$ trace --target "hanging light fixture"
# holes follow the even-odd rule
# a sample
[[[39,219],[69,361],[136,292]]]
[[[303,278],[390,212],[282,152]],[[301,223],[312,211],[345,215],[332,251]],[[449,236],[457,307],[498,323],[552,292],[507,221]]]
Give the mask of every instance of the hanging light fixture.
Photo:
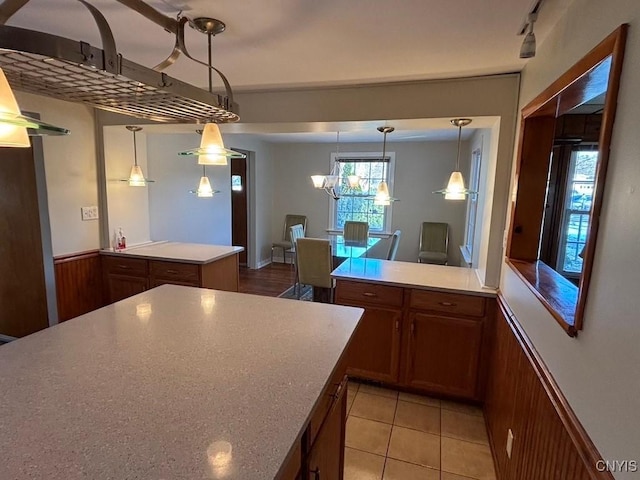
[[[340,198],[336,188],[339,182],[339,176],[340,172],[339,165],[339,143],[340,133],[338,130],[337,135],[337,144],[335,160],[333,167],[329,175],[312,175],[311,177],[314,187],[318,189],[323,189],[331,197],[336,201]],[[351,177],[350,175],[349,180],[351,186]]]
[[[138,187],[143,187],[147,185],[147,183],[152,183],[153,180],[146,179],[140,166],[137,161],[137,150],[136,133],[142,130],[142,127],[130,125],[124,127],[132,133],[133,137],[134,163],[131,168],[129,178],[125,180],[121,180],[128,182],[129,186]]]
[[[215,194],[220,192],[217,190],[213,190],[209,179],[206,174],[206,165],[202,165],[203,170],[203,174],[199,182],[199,185],[197,189],[189,192],[195,194],[200,198],[211,198]]]
[[[217,123],[211,121],[206,123],[202,132],[200,148],[179,152],[179,156],[194,156],[198,157],[198,164],[203,165],[228,165],[227,158],[247,158],[244,154],[225,148],[223,140]],[[221,33],[225,30],[226,26],[222,21],[216,19],[202,17],[204,18],[197,18],[191,21],[194,28],[202,33],[206,33],[208,40],[208,83],[209,93],[213,93],[213,88],[212,75],[214,70],[219,73],[228,90],[231,90],[225,77],[216,69],[212,65],[212,37],[217,34]]]
[[[452,173],[446,188],[442,190],[435,191],[435,193],[443,194],[446,200],[464,200],[466,196],[478,193],[465,188],[463,177],[459,167],[461,150],[461,133],[462,127],[468,125],[473,121],[464,117],[450,120],[450,123],[458,128],[458,133],[457,154],[455,170]]]
[[[389,206],[391,202],[398,201],[398,199],[390,196],[389,190],[387,182],[383,180],[378,185],[377,190],[375,196],[366,198],[374,200],[374,205]],[[377,128],[379,132],[383,133],[383,145],[382,160],[386,159],[386,138],[388,133],[392,133],[395,129],[394,127],[386,126],[382,126]]]
[[[36,135],[65,135],[70,132],[65,129],[51,125],[31,117],[22,115],[19,109],[17,102],[10,86],[2,69],[0,69],[0,147],[12,147],[27,148],[31,146],[30,142],[28,137]]]
[[[534,57],[536,52],[536,39],[535,35],[533,31],[534,25],[537,19],[537,12],[535,13],[530,13],[527,18],[528,31],[526,34],[521,47],[519,57],[523,59],[526,59]]]

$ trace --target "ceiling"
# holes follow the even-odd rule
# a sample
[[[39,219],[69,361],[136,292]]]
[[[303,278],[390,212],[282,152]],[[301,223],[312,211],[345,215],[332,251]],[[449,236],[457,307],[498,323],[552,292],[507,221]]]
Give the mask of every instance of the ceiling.
[[[151,5],[173,19],[181,9],[188,18],[214,17],[226,22],[227,30],[213,39],[213,64],[226,75],[235,91],[247,91],[364,84],[486,75],[520,71],[527,61],[518,58],[522,37],[517,34],[535,0],[460,0],[453,2],[438,0],[315,0],[215,0],[146,0]],[[397,129],[387,137],[389,142],[408,141],[456,140],[458,131],[445,119],[424,119],[413,121],[387,119],[379,122],[357,122],[262,125],[233,124],[223,126],[223,133],[250,133],[270,142],[336,142],[336,131],[341,131],[341,142],[349,143],[382,141],[375,127],[386,124]],[[118,51],[127,59],[151,68],[166,58],[173,48],[174,37],[159,26],[114,0],[88,0],[103,13],[113,31]],[[101,46],[98,30],[88,10],[76,0],[31,0],[6,24],[45,32]],[[204,89],[207,84],[207,69],[182,56],[165,73]],[[566,9],[571,0],[545,0],[534,29],[539,45],[562,10]],[[206,36],[187,27],[186,43],[192,55],[205,61],[207,56]],[[489,128],[498,119],[474,118],[474,123],[463,130],[463,138],[467,139],[475,128]],[[145,126],[146,131],[187,132],[194,126]],[[222,83],[214,78],[216,92]]]

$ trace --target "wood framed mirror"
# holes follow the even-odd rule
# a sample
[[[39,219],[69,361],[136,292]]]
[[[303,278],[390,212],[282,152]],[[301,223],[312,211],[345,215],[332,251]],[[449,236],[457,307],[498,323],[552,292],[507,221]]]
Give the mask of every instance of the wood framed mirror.
[[[525,282],[567,333],[574,337],[582,326],[592,268],[603,195],[625,43],[628,26],[622,25],[527,105],[522,112],[515,186],[507,246],[507,262]]]

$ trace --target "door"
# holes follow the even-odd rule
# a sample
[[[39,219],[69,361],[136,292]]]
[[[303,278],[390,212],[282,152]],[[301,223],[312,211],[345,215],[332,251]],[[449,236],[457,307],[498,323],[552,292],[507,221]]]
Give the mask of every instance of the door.
[[[247,158],[231,158],[231,190],[232,212],[232,245],[244,247],[244,251],[239,253],[239,262],[242,266],[247,264],[248,235],[247,230],[248,215],[247,208],[248,203],[247,198]]]
[[[365,312],[354,334],[348,350],[348,374],[361,378],[391,383],[398,383],[400,334],[400,328],[402,316],[402,311],[379,308],[366,307]]]
[[[483,330],[483,321],[449,317],[412,312],[409,316],[407,362],[405,385],[437,393],[441,393],[471,399],[476,397]]]
[[[43,251],[42,233],[36,176],[36,167],[33,148],[0,148],[0,273],[0,334],[12,337],[21,337],[45,328],[49,325],[45,269],[48,265],[53,269],[52,258],[45,258]]]

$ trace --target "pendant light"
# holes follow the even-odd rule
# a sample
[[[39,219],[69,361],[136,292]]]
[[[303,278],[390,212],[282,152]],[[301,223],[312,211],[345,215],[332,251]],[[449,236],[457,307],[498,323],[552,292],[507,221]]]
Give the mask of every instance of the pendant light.
[[[225,148],[223,140],[217,123],[211,122],[206,123],[202,132],[200,148],[179,152],[179,156],[194,156],[198,157],[198,164],[203,165],[228,165],[227,158],[247,158],[244,154]],[[222,33],[226,27],[224,23],[216,19],[210,18],[197,18],[192,21],[195,28],[199,31],[207,34],[208,42],[208,83],[209,93],[213,93],[213,89],[212,76],[214,68],[212,65],[212,37],[217,34]],[[223,75],[223,81],[227,82]]]
[[[31,146],[28,135],[65,135],[70,132],[65,129],[51,125],[31,117],[22,115],[19,109],[17,102],[10,86],[2,69],[0,69],[0,147],[12,147],[27,148]]]
[[[336,190],[339,182],[339,143],[340,133],[338,130],[337,135],[337,144],[335,161],[332,169],[329,175],[312,175],[311,179],[315,188],[322,189],[331,197],[337,201],[340,197]]]
[[[213,190],[209,179],[206,174],[206,165],[202,165],[203,170],[203,174],[199,182],[199,185],[197,189],[189,192],[195,194],[198,198],[212,198],[214,194],[220,193],[218,190]]]
[[[374,201],[374,205],[385,206],[389,206],[391,202],[398,201],[398,199],[390,196],[389,190],[387,182],[383,180],[378,185],[376,194],[372,197],[366,197]],[[388,133],[392,133],[395,129],[394,127],[386,126],[382,126],[377,128],[379,132],[383,133],[383,145],[382,160],[384,161],[386,157],[386,138]]]
[[[132,132],[133,136],[134,163],[131,168],[129,178],[123,181],[128,182],[129,186],[136,187],[143,187],[147,185],[147,183],[151,183],[154,181],[145,178],[142,170],[137,161],[137,150],[136,133],[142,130],[142,127],[130,125],[129,125],[124,128]]]
[[[435,193],[443,194],[446,200],[464,200],[466,196],[478,193],[465,188],[463,177],[459,167],[461,150],[461,133],[462,127],[469,125],[472,121],[471,119],[463,118],[457,118],[450,121],[452,125],[458,127],[458,135],[457,154],[455,170],[452,173],[446,188],[442,190],[435,191]]]

